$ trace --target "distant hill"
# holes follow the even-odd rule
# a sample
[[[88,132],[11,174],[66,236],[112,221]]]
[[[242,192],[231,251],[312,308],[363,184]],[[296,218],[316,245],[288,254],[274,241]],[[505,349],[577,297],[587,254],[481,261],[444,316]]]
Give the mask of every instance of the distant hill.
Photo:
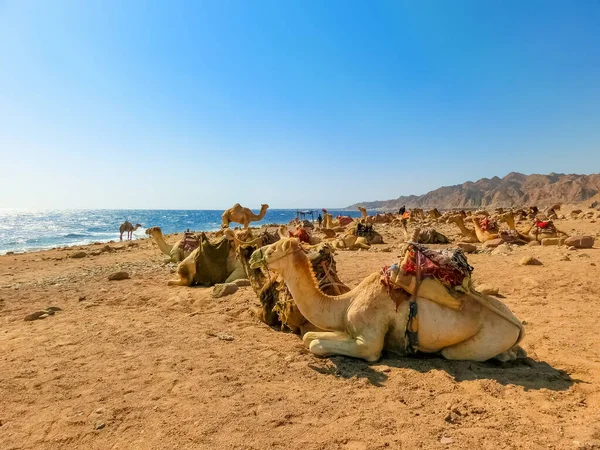
[[[532,205],[543,206],[553,203],[571,203],[584,201],[600,193],[600,174],[585,175],[552,173],[548,175],[533,174],[529,175],[513,172],[503,177],[483,178],[475,182],[468,181],[460,185],[442,187],[419,196],[414,195],[404,196],[391,200],[363,202],[352,205],[346,209],[354,209],[358,206],[376,210],[395,210],[404,205],[408,208],[434,208],[442,209],[459,208],[464,209],[484,207],[508,207],[522,205]]]

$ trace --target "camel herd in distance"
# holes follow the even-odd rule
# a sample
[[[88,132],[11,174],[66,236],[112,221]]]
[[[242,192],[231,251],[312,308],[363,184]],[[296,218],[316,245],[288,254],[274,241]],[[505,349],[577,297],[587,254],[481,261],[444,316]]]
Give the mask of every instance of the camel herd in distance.
[[[475,289],[471,283],[471,269],[464,255],[504,245],[564,245],[576,248],[591,248],[594,244],[593,236],[570,236],[554,223],[566,218],[561,213],[561,204],[541,210],[536,207],[469,211],[461,210],[444,211],[416,209],[370,215],[361,207],[362,217],[338,216],[334,218],[325,209],[320,224],[296,219],[287,224],[250,226],[264,217],[269,205],[263,204],[258,214],[238,204],[223,212],[221,229],[215,232],[185,233],[182,238],[172,244],[166,242],[159,227],[155,226],[145,230],[165,256],[164,263],[177,263],[176,278],[169,281],[167,285],[184,287],[197,286],[213,287],[213,297],[223,297],[235,292],[239,286],[251,285],[261,304],[250,308],[259,319],[268,325],[300,334],[307,349],[316,356],[344,355],[376,362],[384,349],[403,355],[416,352],[437,353],[448,359],[489,360],[511,361],[526,355],[518,344],[525,336],[522,324],[501,301]],[[337,274],[334,256],[337,251],[368,251],[383,243],[382,228],[389,234],[396,228],[400,239],[401,261],[368,276],[357,286],[352,289],[341,281]],[[462,235],[453,241],[435,228],[441,224],[453,224]],[[595,203],[591,211],[573,210],[569,216],[591,220],[600,216]],[[426,247],[432,244],[452,244],[451,248],[436,250]],[[242,227],[229,228],[235,222]]]

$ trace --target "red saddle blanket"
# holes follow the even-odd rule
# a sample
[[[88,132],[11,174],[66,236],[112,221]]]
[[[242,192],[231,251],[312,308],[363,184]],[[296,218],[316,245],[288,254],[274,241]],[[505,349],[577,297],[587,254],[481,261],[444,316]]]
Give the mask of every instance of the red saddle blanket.
[[[439,251],[431,250],[422,244],[411,243],[408,248],[408,254],[400,268],[405,274],[419,275],[421,279],[429,277],[434,278],[438,280],[448,287],[460,286],[466,277],[470,277],[473,267],[468,264],[466,257],[461,249],[447,249]]]

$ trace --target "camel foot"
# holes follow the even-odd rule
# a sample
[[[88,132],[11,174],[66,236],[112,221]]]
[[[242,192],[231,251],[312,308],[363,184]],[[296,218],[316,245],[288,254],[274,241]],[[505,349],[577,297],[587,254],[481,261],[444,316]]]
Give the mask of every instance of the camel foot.
[[[363,359],[369,362],[375,362],[380,359],[383,342],[376,346],[370,345],[366,343],[360,338],[352,338],[343,332],[309,332],[304,335],[303,340],[304,343],[314,355],[322,357],[337,355],[348,356]]]

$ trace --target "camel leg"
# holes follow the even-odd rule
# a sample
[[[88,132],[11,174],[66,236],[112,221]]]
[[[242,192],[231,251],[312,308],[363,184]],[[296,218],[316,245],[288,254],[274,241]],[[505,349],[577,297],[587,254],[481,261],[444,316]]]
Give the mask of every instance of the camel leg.
[[[121,232],[120,235],[120,241],[123,241],[122,235],[123,237],[123,232]]]
[[[225,283],[228,283],[236,280],[239,279],[247,278],[246,274],[243,268],[243,267],[240,266],[235,268],[233,272],[229,275],[225,281]]]
[[[179,280],[169,280],[167,284],[169,285],[167,286],[188,286],[192,283],[190,283],[186,280],[182,279],[177,279]]]
[[[369,362],[375,362],[380,358],[384,343],[383,335],[378,340],[376,337],[368,339],[363,336],[353,338],[342,332],[308,332],[303,338],[304,343],[308,345],[309,350],[314,354],[318,356],[322,356],[341,355],[364,359]]]
[[[441,350],[442,355],[447,359],[452,360],[465,360],[484,361],[496,357],[501,360],[516,359],[517,351],[513,349],[519,337],[520,330],[514,325],[507,321],[498,317],[496,320],[486,320],[476,334],[462,342],[445,348]]]

